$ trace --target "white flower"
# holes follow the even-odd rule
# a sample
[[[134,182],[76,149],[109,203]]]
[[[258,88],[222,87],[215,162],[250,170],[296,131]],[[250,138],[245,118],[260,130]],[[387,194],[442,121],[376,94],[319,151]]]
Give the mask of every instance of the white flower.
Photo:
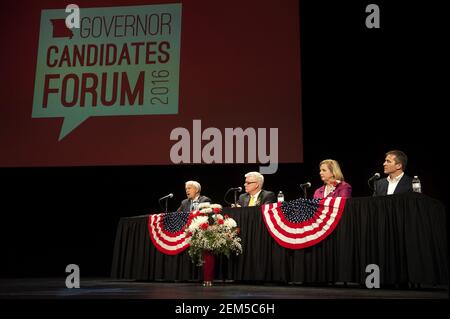
[[[223,215],[219,214],[213,214],[214,221],[215,220],[219,220],[224,219]]]
[[[210,202],[202,202],[204,203],[199,203],[198,207],[196,208],[199,210],[203,208],[207,208],[210,207]]]
[[[209,208],[204,208],[200,209],[201,214],[202,213],[206,213],[204,214],[208,213],[211,213],[212,211],[212,209],[208,207]]]
[[[237,227],[237,224],[235,220],[231,218],[228,218],[224,220],[224,225],[229,228],[232,228]]]
[[[219,204],[212,204],[209,206],[213,209],[216,208],[220,208],[218,209],[222,210],[222,206]]]
[[[192,233],[198,229],[199,229],[200,225],[208,222],[208,217],[206,216],[197,216],[192,220],[190,226],[189,224],[188,230]]]

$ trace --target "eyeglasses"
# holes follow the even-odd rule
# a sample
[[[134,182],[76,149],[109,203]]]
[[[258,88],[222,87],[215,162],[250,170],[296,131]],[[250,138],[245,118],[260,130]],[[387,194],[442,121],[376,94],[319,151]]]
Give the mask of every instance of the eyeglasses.
[[[253,183],[258,183],[255,181],[251,182],[245,182],[244,185],[252,184]]]

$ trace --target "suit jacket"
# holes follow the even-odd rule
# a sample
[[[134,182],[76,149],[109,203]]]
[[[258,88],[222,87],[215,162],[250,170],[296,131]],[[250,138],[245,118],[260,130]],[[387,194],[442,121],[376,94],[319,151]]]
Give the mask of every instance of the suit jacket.
[[[193,201],[189,199],[184,199],[181,203],[181,204],[177,211],[181,212],[187,212],[191,211],[191,206]],[[211,199],[208,197],[201,195],[198,200],[199,203],[207,202],[211,202]]]
[[[335,190],[329,194],[328,195],[327,197],[340,197],[351,198],[352,196],[352,188],[350,184],[345,182],[345,181],[340,182],[342,183],[337,184]],[[317,189],[314,194],[313,198],[324,198],[325,186],[327,185],[323,185],[323,186]]]
[[[394,194],[399,194],[403,193],[412,192],[412,179],[409,175],[404,174],[402,178],[401,178],[394,191]],[[389,183],[386,177],[375,182],[375,189],[373,195],[374,196],[382,196],[387,195],[387,192]]]
[[[275,203],[277,200],[275,195],[272,191],[261,190],[260,194],[259,195],[255,204],[255,206],[267,204],[271,203]],[[241,207],[248,207],[248,205],[250,201],[250,195],[247,193],[243,194],[241,194],[239,198],[238,203]]]

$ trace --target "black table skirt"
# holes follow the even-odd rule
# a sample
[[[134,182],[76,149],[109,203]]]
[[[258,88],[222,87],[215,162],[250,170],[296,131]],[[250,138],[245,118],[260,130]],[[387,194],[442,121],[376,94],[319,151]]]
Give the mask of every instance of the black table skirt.
[[[351,282],[364,284],[367,275],[366,266],[370,264],[378,264],[380,271],[380,284],[414,283],[427,284],[448,285],[448,258],[445,208],[442,203],[422,194],[408,194],[377,197],[348,198],[341,220],[332,234],[319,244],[302,250],[293,250],[284,248],[278,245],[268,232],[263,220],[260,207],[240,208],[225,208],[224,212],[233,217],[240,227],[244,254],[229,258],[223,257],[218,258],[216,268],[216,279],[227,279],[240,281],[321,283],[326,282]],[[179,281],[188,280],[197,280],[201,277],[200,268],[194,265],[186,251],[175,256],[169,256],[161,253],[152,245],[147,227],[148,215],[122,218],[119,223],[116,236],[112,267],[112,277],[119,279]]]

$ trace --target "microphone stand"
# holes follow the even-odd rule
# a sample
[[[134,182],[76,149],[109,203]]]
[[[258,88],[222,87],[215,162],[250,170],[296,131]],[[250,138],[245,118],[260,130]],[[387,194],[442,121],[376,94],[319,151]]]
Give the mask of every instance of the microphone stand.
[[[234,205],[238,204],[237,203],[237,193],[241,191],[240,190],[229,188],[231,189],[228,189],[224,196],[224,200],[226,204],[232,205],[232,203],[231,203],[227,200],[227,196],[229,193],[229,192],[233,190],[234,192]]]
[[[376,196],[377,186],[377,179],[370,180],[369,178],[368,183],[368,185],[371,190],[373,190],[373,195],[371,196]]]
[[[304,185],[303,187],[301,187],[304,193],[304,198],[307,199],[307,189]]]
[[[234,190],[234,203],[236,206],[237,202],[237,194],[239,190]]]
[[[168,211],[168,201],[169,197],[168,196],[165,200],[165,212],[167,215]]]
[[[165,209],[164,211],[167,215],[168,211],[168,201],[170,197],[166,197],[165,200]],[[159,199],[159,204],[161,207],[162,208],[163,208],[161,204],[161,199]]]

